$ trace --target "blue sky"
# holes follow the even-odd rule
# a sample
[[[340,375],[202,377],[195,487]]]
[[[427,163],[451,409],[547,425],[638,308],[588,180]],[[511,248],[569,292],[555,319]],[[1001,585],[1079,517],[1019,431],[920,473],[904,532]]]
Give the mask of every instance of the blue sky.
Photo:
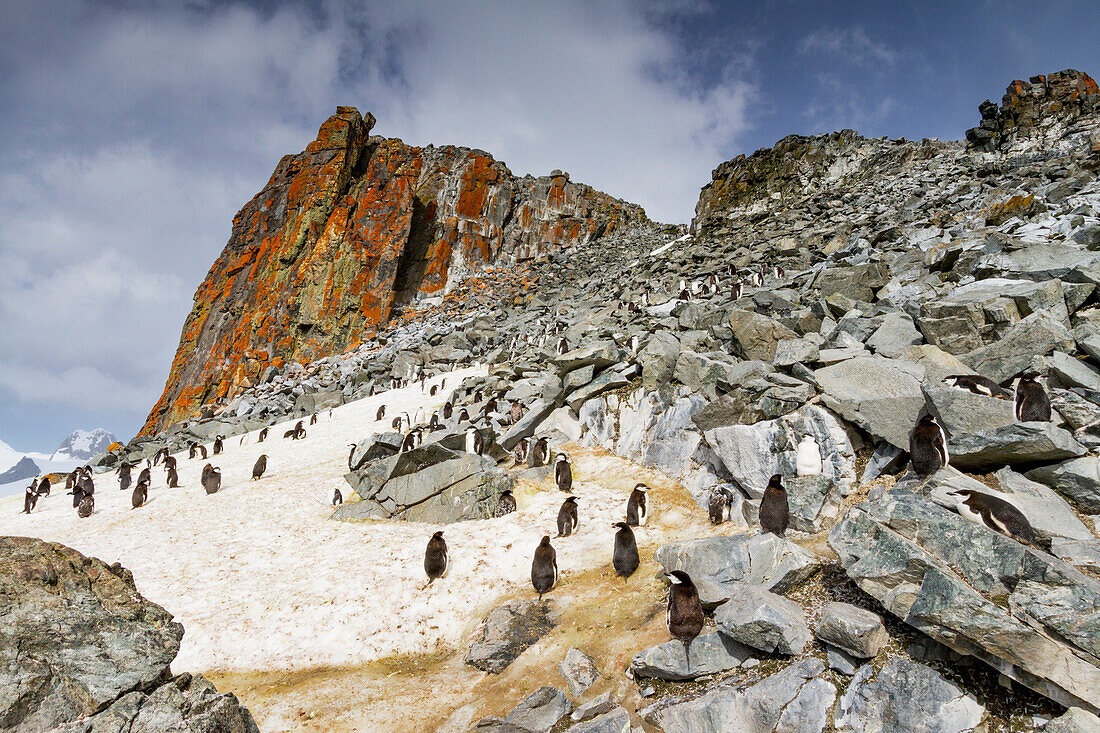
[[[872,136],[958,139],[978,121],[978,102],[999,99],[1010,80],[1072,67],[1100,75],[1100,3],[767,2],[429,3],[12,2],[0,1],[0,356],[0,438],[22,450],[49,450],[74,428],[105,427],[127,439],[135,432],[162,388],[194,290],[228,238],[232,216],[266,181],[281,155],[301,150],[339,103],[376,114],[376,133],[418,144],[454,143],[488,150],[519,174],[565,169],[576,179],[644,205],[655,219],[686,223],[715,165],[786,136],[853,128]]]

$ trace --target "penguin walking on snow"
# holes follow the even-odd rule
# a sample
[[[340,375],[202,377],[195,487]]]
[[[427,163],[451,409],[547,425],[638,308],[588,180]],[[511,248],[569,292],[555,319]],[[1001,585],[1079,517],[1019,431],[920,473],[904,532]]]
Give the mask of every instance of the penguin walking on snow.
[[[923,415],[910,435],[910,460],[914,471],[920,478],[926,478],[949,464],[949,455],[945,433],[942,427],[932,415]]]
[[[171,469],[177,469],[177,461],[175,457],[170,455],[166,455],[164,459],[164,469],[166,472]]]
[[[45,476],[38,484],[36,490],[37,497],[45,497],[50,495],[52,485],[49,476]]]
[[[120,470],[119,477],[119,486],[120,490],[124,491],[130,488],[132,481],[131,470],[128,463],[124,467],[125,470]]]
[[[339,488],[335,488],[333,497],[332,501],[332,505],[335,506],[343,503],[342,493]]]
[[[77,508],[78,518],[88,518],[94,513],[94,497],[89,494],[82,494]]]
[[[267,464],[267,458],[266,454],[261,454],[256,461],[252,470],[252,480],[256,480],[260,479],[266,470]]]
[[[26,489],[23,511],[22,513],[30,514],[34,509],[36,505],[38,497],[37,488],[32,485]]]
[[[625,580],[631,576],[640,565],[640,558],[634,534],[627,522],[618,522],[611,525],[619,529],[615,534],[613,558],[613,567],[616,573]]]
[[[224,448],[224,436],[218,435],[215,439],[213,445],[213,455],[219,455],[223,452]]]
[[[782,478],[778,473],[771,477],[762,497],[759,512],[759,521],[762,531],[784,537],[789,521],[789,509],[787,493],[782,484]]]
[[[626,524],[633,526],[645,526],[648,515],[648,487],[643,483],[638,483],[634,488],[628,498],[626,509]]]
[[[703,610],[697,589],[688,574],[680,569],[666,574],[671,583],[668,595],[666,611],[666,624],[671,636],[679,640],[684,645],[686,665],[690,670],[690,644],[700,633],[704,621]]]
[[[532,584],[538,595],[540,603],[543,595],[551,590],[555,585],[559,575],[555,552],[548,535],[544,535],[535,551],[532,565],[531,576]]]
[[[577,501],[575,497],[570,496],[561,505],[557,518],[558,537],[567,537],[571,535],[579,525]]]
[[[517,504],[515,498],[511,489],[505,489],[500,495],[498,499],[498,504],[493,516],[498,518],[517,511]]]
[[[1038,374],[1031,372],[1021,376],[1018,380],[1015,392],[1015,409],[1016,419],[1021,422],[1036,421],[1046,422],[1051,420],[1051,406],[1047,393],[1038,380]]]
[[[1036,536],[1034,530],[1025,516],[1017,507],[1005,500],[993,495],[969,489],[961,489],[947,492],[949,496],[955,497],[957,501],[956,509],[961,516],[1012,538],[1023,544],[1036,545]]]
[[[166,483],[168,488],[178,488],[179,484],[178,473],[174,467],[168,470],[166,478]]]
[[[208,495],[216,493],[220,490],[221,482],[221,475],[220,468],[216,468],[208,463],[204,468],[202,472],[201,483],[205,491]]]
[[[386,406],[383,404],[379,406],[379,407],[376,413],[376,421],[380,421],[384,418],[386,411]]]
[[[559,453],[556,458],[554,476],[555,480],[555,484],[559,490],[567,493],[571,491],[573,479],[571,467],[567,456],[563,453]]]
[[[447,545],[444,539],[442,531],[436,531],[429,540],[424,557],[424,569],[427,576],[429,585],[436,579],[445,575],[448,563],[448,554]]]
[[[134,487],[131,500],[133,509],[141,507],[147,500],[148,485],[140,482]]]
[[[266,427],[260,431],[257,442],[263,442],[266,438],[270,428]]]
[[[814,436],[810,434],[806,434],[797,446],[796,463],[796,472],[799,477],[822,475],[822,460],[819,447]]]

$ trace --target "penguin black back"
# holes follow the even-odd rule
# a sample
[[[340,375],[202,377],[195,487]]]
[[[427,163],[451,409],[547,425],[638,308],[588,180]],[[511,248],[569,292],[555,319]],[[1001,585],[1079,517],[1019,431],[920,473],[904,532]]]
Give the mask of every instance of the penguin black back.
[[[632,491],[628,499],[626,511],[626,524],[633,526],[645,526],[648,514],[648,488],[644,483],[639,483]]]
[[[222,453],[224,448],[224,436],[218,435],[215,439],[213,445],[213,454],[218,455]]]
[[[145,502],[147,498],[147,485],[139,482],[135,487],[132,494],[132,508],[136,509],[142,506]]]
[[[952,496],[962,496],[959,508],[962,514],[964,510],[971,514],[967,518],[980,520],[986,526],[1025,544],[1036,545],[1036,535],[1030,523],[1021,511],[1011,503],[993,495],[968,489],[949,492]]]
[[[252,479],[257,480],[262,477],[267,467],[267,458],[266,454],[261,454],[256,461],[252,470]]]
[[[429,584],[439,577],[443,576],[446,571],[448,562],[448,554],[447,545],[444,539],[442,531],[436,531],[428,542],[424,559],[424,568]]]
[[[318,415],[316,413],[312,414],[312,415],[310,419],[310,423],[309,423],[311,426],[317,423],[318,419]]]
[[[216,493],[220,490],[221,478],[220,468],[214,468],[211,464],[207,464],[203,470],[201,481],[203,488],[208,495]]]
[[[37,496],[42,497],[50,495],[52,484],[48,475],[39,482],[36,491]]]
[[[675,570],[667,574],[671,584],[669,590],[666,609],[666,624],[670,634],[684,645],[687,665],[690,669],[689,645],[701,631],[704,621],[703,610],[697,589],[686,571]]]
[[[515,512],[517,508],[515,497],[510,489],[506,489],[499,495],[498,504],[494,516],[499,518],[507,514]]]
[[[578,514],[578,509],[575,497],[570,496],[561,505],[557,518],[558,537],[565,537],[570,536],[579,525]]]
[[[173,470],[177,468],[177,461],[175,457],[170,455],[166,455],[164,459],[164,465],[166,472],[169,470]]]
[[[613,566],[616,574],[625,579],[632,575],[639,566],[640,558],[635,538],[632,530],[626,522],[618,522],[611,526],[619,528],[615,535],[613,558]]]
[[[554,586],[558,577],[558,570],[555,551],[548,535],[544,535],[535,551],[532,565],[531,578],[533,586],[541,600],[543,595],[551,590]]]
[[[981,375],[949,375],[942,380],[946,384],[970,391],[975,394],[987,396],[1002,397],[1006,398],[1010,396],[1009,392],[992,380]]]
[[[266,427],[260,431],[257,442],[263,442],[266,438],[270,428]]]
[[[555,483],[559,491],[570,492],[572,488],[573,479],[571,466],[566,455],[562,453],[557,456],[555,463]]]
[[[376,413],[376,421],[380,421],[384,418],[386,411],[386,406],[383,404],[379,406],[379,407]]]
[[[1050,422],[1051,416],[1051,407],[1047,393],[1038,380],[1038,374],[1029,373],[1020,377],[1016,387],[1015,398],[1015,412],[1017,420],[1021,422],[1036,421]]]
[[[940,469],[948,465],[949,459],[945,432],[933,416],[925,415],[921,417],[910,436],[910,458],[913,469],[917,475],[923,478],[931,475]]]
[[[772,476],[761,500],[759,515],[760,526],[763,532],[784,536],[789,522],[789,510],[787,493],[782,484],[782,477],[777,474]]]
[[[711,492],[708,501],[708,515],[711,523],[717,525],[728,521],[732,502],[732,498],[728,489],[719,486],[714,488]]]
[[[78,516],[81,518],[86,518],[92,515],[94,511],[94,499],[92,495],[82,495],[79,501],[77,508]]]
[[[178,488],[178,474],[175,468],[169,468],[166,479],[168,488]]]

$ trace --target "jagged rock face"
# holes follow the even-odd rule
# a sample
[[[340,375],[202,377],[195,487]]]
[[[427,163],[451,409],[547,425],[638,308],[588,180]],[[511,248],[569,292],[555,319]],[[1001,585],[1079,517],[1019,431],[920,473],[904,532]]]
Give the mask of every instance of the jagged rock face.
[[[1058,122],[1071,123],[1084,115],[1095,114],[1100,108],[1100,87],[1088,74],[1070,69],[1048,75],[1036,75],[1027,81],[1015,80],[1008,86],[1000,107],[987,99],[978,107],[983,119],[980,125],[967,131],[967,140],[977,148],[991,150],[1044,137],[1045,128]]]
[[[451,146],[421,148],[369,134],[375,119],[351,107],[338,107],[303,153],[283,157],[266,186],[235,217],[231,238],[196,293],[164,393],[149,415],[141,434],[149,434],[258,382],[266,367],[291,362],[306,363],[356,345],[372,329],[386,323],[396,302],[443,294],[458,278],[498,261],[515,262],[647,223],[643,209],[571,181],[558,170],[549,177],[515,177],[504,164],[481,151]]]

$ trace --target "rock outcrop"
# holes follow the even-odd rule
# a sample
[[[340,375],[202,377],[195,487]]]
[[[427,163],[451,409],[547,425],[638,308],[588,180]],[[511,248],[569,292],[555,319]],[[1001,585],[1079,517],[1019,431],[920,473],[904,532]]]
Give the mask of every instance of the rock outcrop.
[[[172,675],[169,667],[179,650],[183,629],[166,610],[144,599],[136,590],[131,573],[118,565],[111,566],[61,545],[29,538],[0,537],[0,729],[21,731],[58,730],[67,733],[89,733],[94,730],[124,730],[136,733],[177,730],[235,733],[259,733],[253,719],[232,694],[221,694],[201,676]]]
[[[544,177],[518,177],[484,151],[451,146],[415,148],[398,140],[369,135],[376,120],[352,107],[339,107],[301,154],[283,156],[266,186],[235,215],[231,239],[196,292],[163,395],[151,412],[141,433],[150,434],[259,382],[267,368],[293,362],[306,363],[353,346],[388,321],[395,305],[421,297],[442,295],[462,276],[499,262],[512,263],[650,224],[642,209],[575,182],[560,170]]]

